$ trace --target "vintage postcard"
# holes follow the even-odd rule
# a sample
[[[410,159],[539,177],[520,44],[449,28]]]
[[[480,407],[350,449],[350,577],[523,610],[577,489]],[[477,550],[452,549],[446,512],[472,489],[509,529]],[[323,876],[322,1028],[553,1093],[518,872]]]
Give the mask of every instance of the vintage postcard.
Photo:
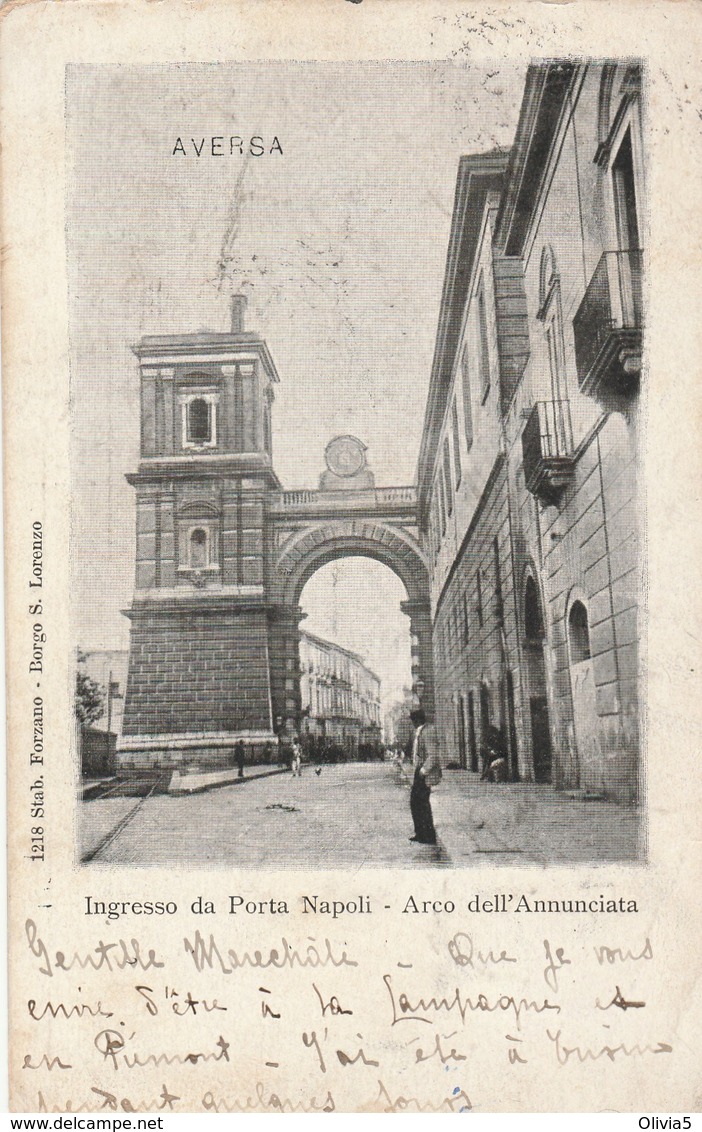
[[[460,5],[448,2],[90,3],[0,9],[1,186],[10,866],[11,1107],[15,1112],[100,1113],[700,1111],[699,998],[699,351],[702,20],[692,4]]]

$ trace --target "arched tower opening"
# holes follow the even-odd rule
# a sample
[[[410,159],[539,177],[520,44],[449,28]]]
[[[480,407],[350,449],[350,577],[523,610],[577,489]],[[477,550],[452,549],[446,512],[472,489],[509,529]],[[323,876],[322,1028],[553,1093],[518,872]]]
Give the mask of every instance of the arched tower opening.
[[[398,578],[405,596],[400,602],[400,610],[407,616],[410,641],[410,693],[415,704],[421,704],[431,716],[434,709],[434,690],[428,576],[427,566],[418,544],[410,533],[402,528],[368,519],[331,520],[291,534],[281,548],[275,563],[270,589],[274,601],[270,639],[272,694],[277,729],[292,732],[299,728],[302,710],[299,673],[300,633],[304,631],[304,609],[300,602],[306,585],[320,570],[342,559],[369,559],[386,567]]]
[[[319,567],[306,581],[298,601],[304,617],[300,625],[300,732],[312,758],[328,761],[377,758],[383,744],[404,746],[409,739],[409,714],[416,694],[412,689],[418,674],[412,671],[412,646],[409,620],[400,607],[407,599],[406,589],[399,577],[386,565],[364,556],[342,557]]]

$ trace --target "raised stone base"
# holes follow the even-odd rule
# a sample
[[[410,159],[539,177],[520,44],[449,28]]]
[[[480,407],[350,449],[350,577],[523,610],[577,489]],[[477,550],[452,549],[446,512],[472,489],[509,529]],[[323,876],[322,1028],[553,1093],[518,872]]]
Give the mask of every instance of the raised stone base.
[[[168,789],[171,794],[193,794],[233,784],[243,786],[248,782],[260,778],[283,773],[280,767],[274,765],[269,769],[265,767],[257,766],[254,772],[241,778],[236,768],[229,768],[225,770],[198,771],[193,768],[184,771],[174,770]]]
[[[236,759],[236,743],[244,742],[246,762],[265,761],[267,752],[277,744],[271,713],[267,618],[264,610],[234,609],[218,605],[202,609],[182,609],[154,602],[130,610],[132,622],[129,667],[122,736],[117,747],[119,769],[185,766],[195,764],[228,766]]]
[[[147,769],[169,768],[221,770],[237,766],[238,743],[244,743],[244,761],[246,765],[276,762],[279,756],[278,738],[271,732],[250,733],[242,732],[229,735],[217,734],[162,735],[158,736],[123,737],[119,740],[116,759],[118,770],[125,771]]]

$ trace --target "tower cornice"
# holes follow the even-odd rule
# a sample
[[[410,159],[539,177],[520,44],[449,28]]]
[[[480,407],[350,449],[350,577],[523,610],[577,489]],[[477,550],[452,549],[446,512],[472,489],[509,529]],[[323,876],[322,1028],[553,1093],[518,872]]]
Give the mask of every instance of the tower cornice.
[[[279,376],[271,354],[265,341],[254,332],[222,333],[204,331],[191,334],[147,336],[130,347],[142,366],[155,365],[186,366],[194,364],[213,364],[235,362],[241,359],[242,353],[259,355],[272,381],[279,382]]]
[[[195,456],[177,456],[148,458],[141,461],[137,471],[126,475],[127,481],[133,486],[158,483],[165,481],[199,480],[208,479],[218,480],[228,476],[240,478],[244,475],[256,475],[265,477],[267,489],[281,491],[281,484],[267,456],[259,453],[224,453],[222,454],[199,454]]]

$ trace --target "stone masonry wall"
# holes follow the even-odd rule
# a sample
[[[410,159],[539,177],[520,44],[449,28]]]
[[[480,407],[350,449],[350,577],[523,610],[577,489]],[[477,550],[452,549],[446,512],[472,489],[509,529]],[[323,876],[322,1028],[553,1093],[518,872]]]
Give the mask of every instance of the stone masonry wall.
[[[267,627],[265,611],[241,612],[215,610],[202,612],[133,613],[130,660],[123,730],[125,736],[271,730],[267,644]]]

